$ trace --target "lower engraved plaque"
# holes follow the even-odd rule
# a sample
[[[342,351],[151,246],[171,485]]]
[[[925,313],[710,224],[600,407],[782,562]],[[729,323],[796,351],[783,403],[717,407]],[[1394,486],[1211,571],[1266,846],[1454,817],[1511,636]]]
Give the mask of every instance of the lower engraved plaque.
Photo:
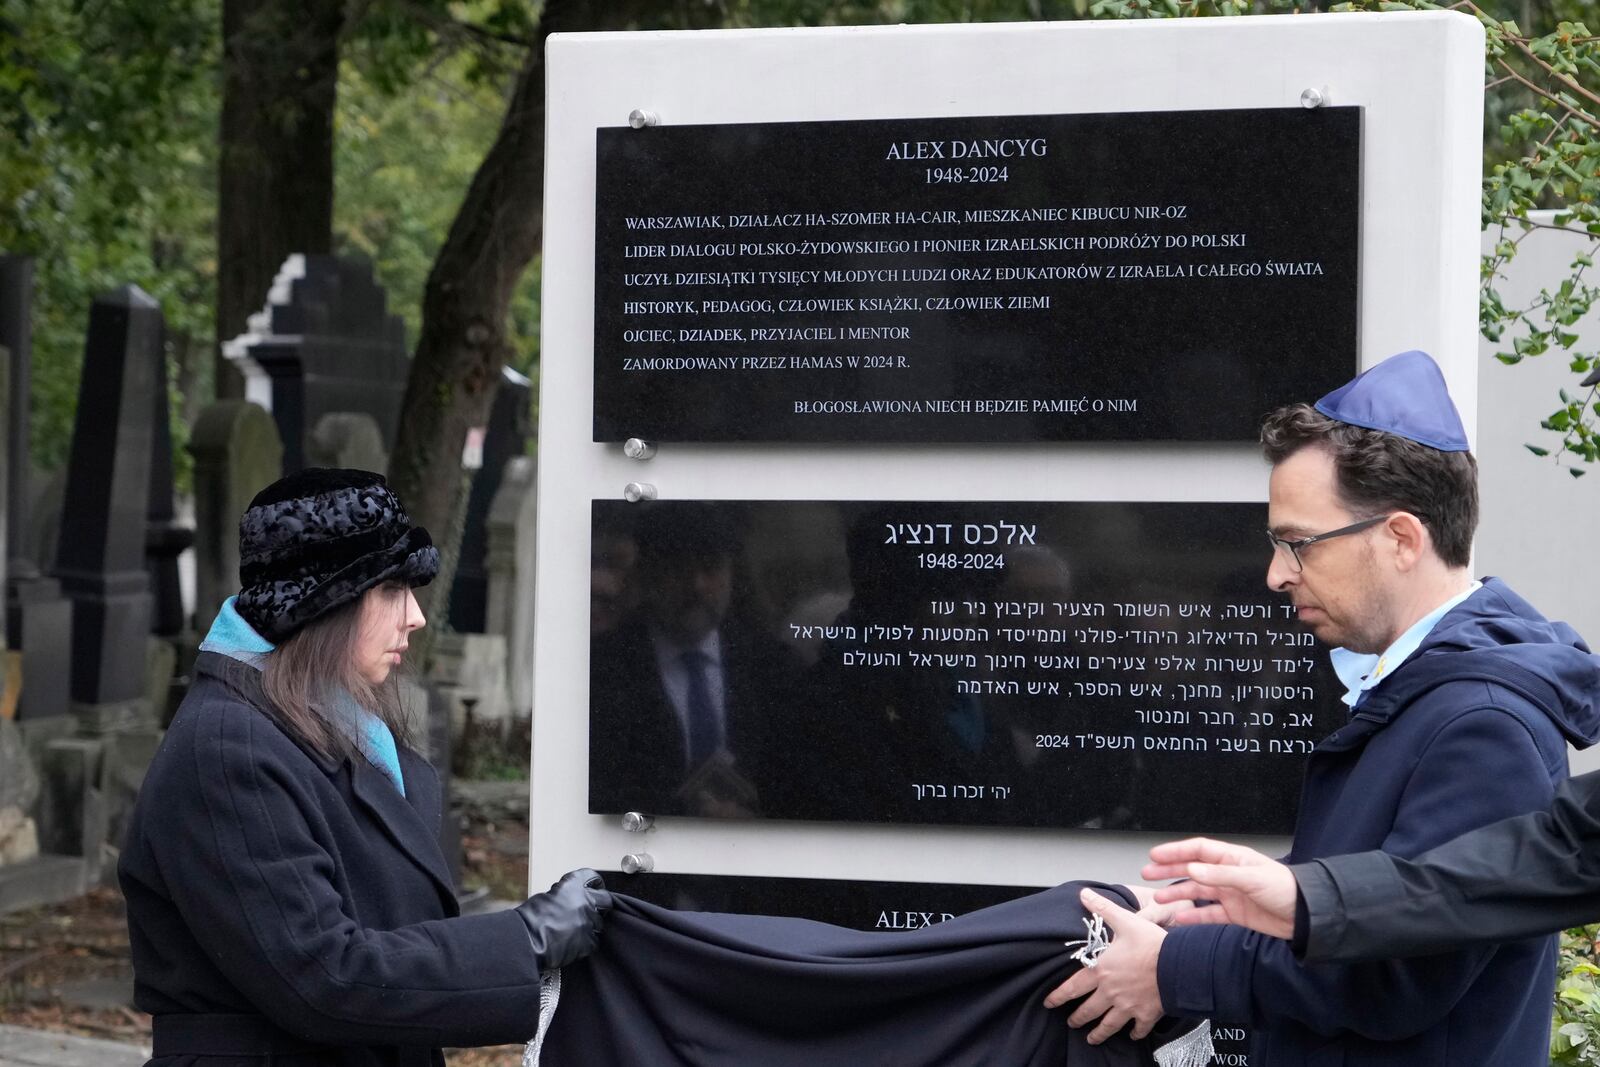
[[[608,889],[679,911],[710,911],[799,917],[854,929],[891,931],[917,929],[946,921],[970,911],[999,904],[1038,892],[1037,888],[950,883],[925,883],[661,873],[631,875],[606,870],[603,876]],[[1238,1027],[1213,1027],[1214,1063],[1248,1067],[1248,1032]],[[1066,1009],[1061,1010],[1061,1025],[1066,1026]]]
[[[1292,829],[1304,757],[1341,720],[1337,686],[1323,650],[1295,623],[1287,600],[1266,588],[1265,506],[1233,503],[821,502],[595,501],[591,545],[590,810],[703,816],[1134,829],[1176,833],[1286,833]]]

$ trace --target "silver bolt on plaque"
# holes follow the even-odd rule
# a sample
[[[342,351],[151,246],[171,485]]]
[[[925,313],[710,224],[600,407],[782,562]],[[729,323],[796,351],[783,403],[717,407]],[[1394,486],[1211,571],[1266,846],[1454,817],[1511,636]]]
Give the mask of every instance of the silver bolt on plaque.
[[[648,126],[653,126],[659,123],[659,115],[652,111],[644,109],[633,109],[628,116],[628,123],[634,129],[641,129]]]
[[[639,438],[631,437],[626,440],[623,445],[623,452],[626,457],[635,460],[648,460],[656,454],[657,449],[656,445]]]
[[[1313,109],[1323,106],[1326,102],[1326,95],[1325,90],[1313,87],[1304,89],[1300,95],[1300,101],[1302,108]]]
[[[622,859],[620,865],[622,871],[627,874],[646,873],[652,871],[654,866],[654,859],[649,853],[640,853],[626,854]]]
[[[656,499],[658,494],[656,488],[653,484],[637,482],[629,482],[624,488],[623,493],[624,499],[631,503]]]
[[[637,833],[646,831],[652,828],[654,820],[653,816],[644,813],[631,811],[623,814],[621,821],[624,830],[631,833]]]

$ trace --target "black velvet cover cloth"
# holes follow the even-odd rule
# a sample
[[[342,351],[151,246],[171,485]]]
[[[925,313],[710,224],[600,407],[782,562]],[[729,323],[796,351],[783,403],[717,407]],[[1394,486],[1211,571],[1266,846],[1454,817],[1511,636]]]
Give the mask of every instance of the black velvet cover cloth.
[[[1086,937],[1078,891],[1085,885],[1136,907],[1120,888],[1075,882],[918,930],[895,932],[857,931],[801,919],[672,911],[617,894],[596,954],[563,969],[560,1001],[543,1046],[542,1067],[625,1065],[717,1067],[978,1067],[1121,1067],[1154,1063],[1153,1050],[1198,1025],[1193,1020],[1170,1020],[1140,1043],[1121,1034],[1096,1048],[1066,1022],[1071,1006],[1049,1011],[1041,1006],[1045,995],[1079,967],[1065,942]]]

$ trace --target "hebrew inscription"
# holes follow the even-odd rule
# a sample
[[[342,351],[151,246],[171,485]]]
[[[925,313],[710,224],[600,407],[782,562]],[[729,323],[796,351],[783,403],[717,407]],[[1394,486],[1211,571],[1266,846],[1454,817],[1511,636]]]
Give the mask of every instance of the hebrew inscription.
[[[1049,503],[595,502],[593,506],[591,597],[591,809],[721,816],[1068,826],[1221,833],[1282,833],[1291,829],[1303,760],[1340,719],[1339,691],[1322,649],[1295,623],[1290,605],[1266,587],[1263,504]]]

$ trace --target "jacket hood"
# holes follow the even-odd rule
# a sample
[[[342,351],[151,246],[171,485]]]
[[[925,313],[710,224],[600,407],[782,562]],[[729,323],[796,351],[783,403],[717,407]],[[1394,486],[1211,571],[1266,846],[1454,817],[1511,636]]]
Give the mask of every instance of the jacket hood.
[[[1600,659],[1568,624],[1549,620],[1501,580],[1485,577],[1483,587],[1444,616],[1412,657],[1358,706],[1358,715],[1386,718],[1427,690],[1447,682],[1477,679],[1507,686],[1540,708],[1575,747],[1584,748],[1600,740]]]

